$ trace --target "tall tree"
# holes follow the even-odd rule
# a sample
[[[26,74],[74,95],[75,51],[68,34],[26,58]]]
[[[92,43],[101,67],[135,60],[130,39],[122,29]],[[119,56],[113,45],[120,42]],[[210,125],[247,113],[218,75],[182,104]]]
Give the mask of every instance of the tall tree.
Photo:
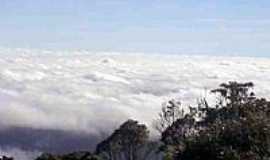
[[[148,141],[149,133],[146,126],[142,124],[138,124],[138,122],[134,120],[128,120],[121,125],[119,129],[115,130],[113,134],[99,144],[97,146],[96,152],[100,155],[107,159],[112,160],[122,160],[120,159],[129,160],[139,160],[141,156],[140,153],[140,149],[144,148]]]
[[[212,91],[218,95],[218,102],[213,106],[209,106],[206,100],[202,101],[197,108],[197,111],[192,113],[187,113],[184,117],[177,120],[163,132],[161,140],[164,145],[162,149],[167,153],[170,153],[171,159],[180,160],[202,160],[206,159],[211,160],[265,160],[270,158],[270,102],[262,98],[256,98],[254,93],[249,90],[253,87],[253,83],[244,83],[231,82],[221,84],[219,88]]]

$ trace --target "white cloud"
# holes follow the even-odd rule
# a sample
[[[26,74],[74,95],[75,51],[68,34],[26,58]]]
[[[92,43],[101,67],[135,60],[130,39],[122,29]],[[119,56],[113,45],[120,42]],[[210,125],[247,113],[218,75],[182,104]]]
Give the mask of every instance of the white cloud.
[[[37,50],[6,50],[1,47],[0,54],[0,125],[7,127],[28,127],[36,129],[53,129],[69,131],[78,131],[92,133],[98,133],[102,130],[110,130],[128,118],[134,118],[151,126],[153,120],[156,116],[161,107],[161,103],[171,98],[179,98],[186,104],[195,102],[197,98],[205,95],[205,89],[209,90],[217,87],[220,83],[232,80],[243,81],[253,81],[256,86],[256,90],[259,96],[264,96],[269,98],[270,87],[270,59],[256,58],[193,56],[173,55],[175,56],[161,55],[132,54],[116,53],[99,53],[77,52],[75,54],[64,52],[45,52]]]

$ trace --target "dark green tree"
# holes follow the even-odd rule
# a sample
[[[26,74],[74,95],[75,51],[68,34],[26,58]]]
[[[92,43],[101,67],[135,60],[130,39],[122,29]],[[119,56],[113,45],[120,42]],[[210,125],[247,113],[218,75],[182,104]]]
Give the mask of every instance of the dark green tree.
[[[252,160],[266,160],[270,158],[270,102],[265,99],[256,98],[254,93],[250,91],[253,87],[253,83],[246,83],[228,82],[220,85],[220,88],[214,90],[211,92],[217,94],[217,103],[213,106],[209,106],[206,100],[202,100],[199,104],[196,110],[188,113],[182,118],[178,119],[162,133],[162,137],[161,140],[164,144],[161,149],[172,159],[181,160]]]
[[[97,146],[96,150],[97,154],[101,155],[103,158],[111,160],[122,160],[120,159],[129,160],[141,160],[143,155],[141,155],[142,151],[142,149],[146,149],[145,148],[148,143],[149,133],[146,126],[142,124],[138,124],[138,122],[134,120],[129,120],[125,122],[118,128],[120,129],[115,130],[113,134],[99,144]]]

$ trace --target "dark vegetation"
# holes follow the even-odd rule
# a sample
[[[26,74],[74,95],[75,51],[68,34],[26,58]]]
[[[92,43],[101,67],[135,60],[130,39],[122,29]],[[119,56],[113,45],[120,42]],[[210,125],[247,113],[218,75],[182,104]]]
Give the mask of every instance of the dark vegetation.
[[[0,159],[1,160],[14,160],[12,157],[2,156]]]
[[[141,160],[152,159],[175,160],[270,160],[270,102],[263,98],[257,98],[252,91],[253,83],[244,83],[230,82],[219,85],[220,87],[210,92],[217,95],[217,100],[214,105],[210,105],[206,99],[202,99],[198,102],[197,106],[189,107],[188,111],[183,109],[180,102],[172,100],[163,106],[158,118],[154,123],[154,127],[160,132],[160,141],[149,141],[149,132],[146,126],[134,120],[129,120],[125,122],[106,139],[98,144],[95,152],[80,152],[64,155],[59,155],[43,154],[35,160]]]
[[[270,158],[270,102],[262,98],[256,98],[254,93],[249,91],[253,87],[253,83],[241,83],[231,82],[227,84],[221,84],[219,88],[212,91],[212,92],[218,95],[218,101],[214,106],[210,106],[205,99],[201,100],[197,107],[194,108],[190,107],[190,112],[183,115],[183,117],[178,119],[163,132],[162,131],[161,141],[163,142],[162,151],[165,153],[166,159],[201,160],[266,160]]]
[[[41,157],[36,158],[36,160],[101,160],[98,156],[93,154],[89,152],[75,152],[73,153],[72,153],[64,155],[56,155],[45,153],[40,156]]]

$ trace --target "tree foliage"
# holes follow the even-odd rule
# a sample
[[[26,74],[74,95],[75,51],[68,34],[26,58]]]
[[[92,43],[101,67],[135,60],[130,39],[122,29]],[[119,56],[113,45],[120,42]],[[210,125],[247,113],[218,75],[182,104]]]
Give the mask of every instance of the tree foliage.
[[[202,100],[195,111],[187,113],[183,118],[178,119],[162,133],[162,137],[161,140],[164,144],[161,149],[167,154],[171,155],[171,159],[192,160],[245,160],[264,160],[270,158],[270,102],[265,99],[256,98],[254,93],[250,91],[253,86],[253,83],[245,83],[229,82],[228,84],[222,83],[219,88],[214,90],[211,92],[217,94],[218,102],[213,106],[209,106],[206,100]]]
[[[172,99],[162,105],[162,107],[161,111],[158,115],[158,117],[154,122],[154,128],[161,133],[168,127],[172,125],[176,120],[183,117],[184,113],[184,111],[182,107],[181,106],[181,102],[176,100]]]
[[[42,155],[35,159],[38,160],[101,160],[101,158],[96,155],[93,154],[89,152],[75,152],[73,153],[61,155],[55,155],[47,153],[43,153]]]
[[[148,141],[149,133],[146,126],[142,124],[138,124],[138,122],[134,120],[128,120],[121,125],[119,129],[115,130],[113,134],[99,144],[97,145],[96,152],[104,158],[110,160],[119,160],[123,159],[128,160],[141,160],[140,149],[144,148]]]

